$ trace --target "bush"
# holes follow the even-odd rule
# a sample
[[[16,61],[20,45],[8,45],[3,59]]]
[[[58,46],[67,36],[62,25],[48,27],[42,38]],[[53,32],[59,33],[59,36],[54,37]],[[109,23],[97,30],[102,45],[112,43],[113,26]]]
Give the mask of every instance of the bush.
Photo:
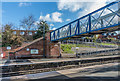
[[[61,48],[64,54],[65,53],[73,53],[75,52],[70,49],[73,47],[75,47],[75,45],[68,44],[70,45],[66,44],[61,44]]]

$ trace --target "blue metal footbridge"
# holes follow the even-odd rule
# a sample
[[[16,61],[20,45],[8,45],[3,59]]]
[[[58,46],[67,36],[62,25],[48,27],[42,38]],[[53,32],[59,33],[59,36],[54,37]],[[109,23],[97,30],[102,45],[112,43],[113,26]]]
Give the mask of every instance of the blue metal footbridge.
[[[53,41],[57,41],[62,40],[73,37],[78,37],[89,36],[91,35],[104,33],[108,31],[110,32],[113,31],[120,30],[120,1],[116,1],[114,2],[113,2],[97,10],[82,17],[73,21],[74,22],[71,22],[55,30],[50,33],[50,40]]]

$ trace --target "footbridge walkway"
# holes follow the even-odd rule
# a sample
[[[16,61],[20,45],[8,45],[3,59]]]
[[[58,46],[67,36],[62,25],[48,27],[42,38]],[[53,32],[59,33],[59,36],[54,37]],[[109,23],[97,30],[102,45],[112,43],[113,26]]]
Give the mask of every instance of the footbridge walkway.
[[[120,27],[120,9],[119,7],[120,1],[115,1],[117,2],[113,2],[95,11],[76,20],[74,20],[74,21],[67,24],[51,32],[50,35],[51,41],[57,41],[62,40],[73,37],[77,37],[88,36],[92,34],[92,35],[94,34],[98,34],[105,33],[107,31],[111,32],[112,31],[120,30],[119,25]]]

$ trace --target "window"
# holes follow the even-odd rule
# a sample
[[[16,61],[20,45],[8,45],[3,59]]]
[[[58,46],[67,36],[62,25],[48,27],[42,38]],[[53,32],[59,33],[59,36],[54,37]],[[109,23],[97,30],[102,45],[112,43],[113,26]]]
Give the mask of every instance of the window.
[[[120,36],[117,37],[120,38]]]
[[[37,34],[37,32],[34,33]]]
[[[29,32],[29,35],[32,35],[32,32]]]
[[[118,34],[114,33],[114,37],[115,36]]]
[[[12,48],[9,46],[6,48],[9,50]]]
[[[38,49],[31,49],[31,54],[38,54]]]
[[[16,31],[14,31],[13,34],[16,34]]]
[[[29,48],[25,49],[28,51],[29,51]]]
[[[106,32],[105,34],[104,32],[104,36],[107,36]]]
[[[20,35],[24,35],[25,32],[20,32]]]
[[[1,53],[1,57],[3,57],[3,53]]]

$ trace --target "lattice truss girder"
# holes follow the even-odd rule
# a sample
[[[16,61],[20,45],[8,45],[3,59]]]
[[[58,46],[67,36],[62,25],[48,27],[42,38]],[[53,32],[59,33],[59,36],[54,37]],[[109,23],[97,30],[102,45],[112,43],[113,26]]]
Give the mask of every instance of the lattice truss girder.
[[[113,26],[120,25],[120,20],[119,22],[120,14],[120,8],[118,6],[119,2],[114,2],[110,4],[105,6],[106,7],[103,7],[89,14],[74,21],[62,27],[51,32],[51,41],[53,41],[65,38],[70,37],[77,35],[81,35],[82,34],[87,33],[98,30],[111,27]]]

